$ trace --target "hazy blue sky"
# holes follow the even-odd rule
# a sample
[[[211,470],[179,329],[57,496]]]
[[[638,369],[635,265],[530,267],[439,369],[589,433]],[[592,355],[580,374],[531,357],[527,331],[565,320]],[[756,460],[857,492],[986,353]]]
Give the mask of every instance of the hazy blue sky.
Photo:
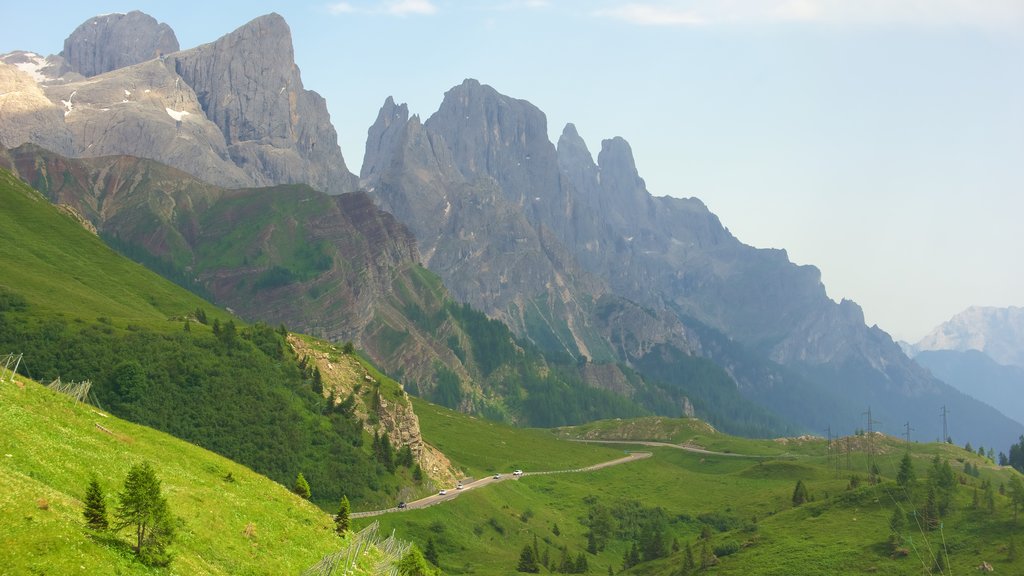
[[[692,0],[686,1],[430,0],[218,3],[182,1],[49,1],[31,8],[23,2],[0,3],[4,23],[0,52],[22,49],[48,54],[61,51],[63,38],[92,15],[141,9],[173,27],[183,48],[209,42],[266,12],[277,11],[289,22],[305,87],[325,95],[349,168],[358,173],[367,129],[389,94],[425,119],[436,110],[446,90],[471,76],[507,95],[528,100],[546,112],[553,142],[566,122],[574,122],[596,157],[602,139],[621,135],[631,143],[639,170],[653,195],[699,196],[739,239],[754,246],[786,248],[794,262],[819,266],[830,297],[854,299],[864,307],[868,323],[877,323],[897,338],[913,340],[969,305],[1024,306],[1024,0]]]

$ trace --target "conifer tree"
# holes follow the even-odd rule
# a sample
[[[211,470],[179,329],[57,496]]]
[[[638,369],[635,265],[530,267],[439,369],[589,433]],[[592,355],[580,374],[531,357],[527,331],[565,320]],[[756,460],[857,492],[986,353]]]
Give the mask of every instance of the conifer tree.
[[[896,479],[898,485],[909,490],[915,481],[916,477],[909,450],[907,451],[901,460]]]
[[[312,389],[315,393],[319,394],[323,394],[323,386],[322,377],[318,367],[314,367],[312,377]]]
[[[704,540],[702,545],[701,556],[701,569],[706,569],[717,564],[718,560],[710,547],[709,540]]]
[[[85,506],[83,513],[87,526],[91,529],[101,531],[106,530],[109,525],[106,509],[104,494],[95,475],[91,477],[86,490],[84,502]]]
[[[536,556],[535,556],[533,547],[528,544],[526,544],[521,552],[517,568],[517,572],[534,573],[539,573],[540,570]]]
[[[1022,482],[1020,476],[1015,474],[1010,478],[1008,491],[1013,508],[1013,518],[1015,525],[1017,521],[1019,508],[1024,505],[1024,482]]]
[[[417,462],[413,467],[412,478],[414,482],[419,483],[423,481],[423,475],[421,467]]]
[[[906,524],[906,518],[900,507],[895,507],[889,522],[890,534],[889,538],[890,548],[894,551],[903,544],[903,534]]]
[[[424,556],[415,546],[411,546],[407,552],[402,557],[397,566],[399,576],[430,576],[435,573],[427,565]]]
[[[433,537],[429,537],[427,541],[426,547],[424,551],[424,558],[432,564],[436,566],[439,565],[439,556],[435,541]]]
[[[793,492],[792,501],[794,507],[799,506],[808,501],[809,498],[808,491],[802,480],[798,480]]]
[[[336,531],[339,535],[342,535],[350,529],[350,503],[347,496],[343,496],[340,502],[338,511],[335,517]]]
[[[589,571],[589,567],[585,552],[581,551],[577,556],[573,569],[574,568],[573,572],[579,574],[584,574]]]
[[[692,570],[696,568],[696,564],[692,547],[692,543],[688,542],[685,549],[684,558],[684,563],[683,565],[684,569],[687,573]]]
[[[119,504],[115,512],[115,531],[130,527],[135,531],[135,542],[134,549],[143,563],[150,565],[167,565],[171,560],[166,547],[172,542],[174,535],[172,520],[166,500],[161,493],[160,483],[150,465],[146,462],[133,466],[127,474],[122,491],[119,494]]]
[[[563,546],[561,549],[561,558],[559,564],[558,571],[562,573],[572,573],[574,568],[572,561],[569,556],[567,547]]]
[[[303,498],[308,500],[311,495],[310,487],[303,474],[299,471],[293,488],[293,492]]]

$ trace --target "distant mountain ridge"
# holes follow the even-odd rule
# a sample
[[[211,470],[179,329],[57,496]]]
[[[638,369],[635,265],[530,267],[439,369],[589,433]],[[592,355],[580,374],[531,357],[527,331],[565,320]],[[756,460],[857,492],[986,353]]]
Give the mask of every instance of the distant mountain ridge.
[[[975,350],[926,350],[917,354],[914,359],[937,377],[969,395],[987,403],[1018,422],[1024,423],[1024,368],[1013,365],[1001,365],[981,351]]]
[[[981,351],[1000,364],[1024,367],[1024,307],[992,307],[972,306],[940,325],[911,347],[913,353],[928,351],[947,350],[963,351],[972,350]]]

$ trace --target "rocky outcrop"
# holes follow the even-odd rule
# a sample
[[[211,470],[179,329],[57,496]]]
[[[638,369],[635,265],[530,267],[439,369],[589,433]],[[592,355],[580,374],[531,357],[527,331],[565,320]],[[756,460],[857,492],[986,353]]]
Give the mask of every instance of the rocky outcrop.
[[[390,392],[384,392],[381,384],[366,369],[359,360],[345,354],[337,347],[320,342],[311,342],[290,333],[287,339],[297,357],[306,358],[321,374],[325,398],[332,398],[337,404],[352,396],[354,414],[364,423],[364,428],[370,435],[383,433],[387,435],[391,444],[396,450],[408,446],[415,460],[429,477],[443,485],[450,485],[456,479],[456,472],[445,455],[424,441],[418,419],[407,394],[400,389]],[[376,396],[377,402],[366,402]]]
[[[179,50],[179,45],[174,32],[167,24],[158,22],[152,17],[139,11],[132,11],[126,14],[106,14],[89,19],[74,30],[64,43],[64,48],[61,54],[64,60],[64,72],[77,72],[87,78],[164,56]]]

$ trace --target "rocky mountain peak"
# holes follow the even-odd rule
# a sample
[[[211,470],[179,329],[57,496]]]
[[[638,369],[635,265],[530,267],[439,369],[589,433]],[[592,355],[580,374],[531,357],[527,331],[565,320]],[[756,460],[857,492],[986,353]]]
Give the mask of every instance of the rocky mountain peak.
[[[385,168],[384,163],[388,161],[392,152],[399,143],[403,130],[409,119],[409,112],[406,104],[396,105],[393,97],[389,96],[385,101],[374,124],[369,128],[363,164],[360,175],[361,178],[367,178],[374,174],[378,174]]]
[[[108,14],[94,17],[81,24],[65,41],[62,53],[65,72],[78,72],[87,78],[156,58],[179,51],[179,44],[174,32],[166,23],[159,23],[155,18],[139,11],[133,11],[126,14]]]
[[[425,125],[430,131],[440,135],[450,145],[457,168],[470,180],[483,176],[489,176],[497,181],[508,199],[521,205],[532,202],[536,192],[558,192],[560,187],[555,148],[548,139],[546,115],[529,102],[504,96],[491,87],[470,78],[447,92],[438,111],[427,120]]]
[[[232,160],[246,171],[257,185],[288,183],[306,183],[321,191],[337,193],[355,190],[357,178],[347,170],[324,99],[316,92],[304,90],[299,70],[294,61],[290,29],[280,14],[272,13],[255,19],[214,42],[175,54],[167,61],[194,91],[205,114],[222,132]]]
[[[952,350],[956,351],[977,350],[983,352],[1001,365],[1014,365],[1024,367],[1024,307],[994,307],[972,306],[963,311],[933,330],[913,347],[916,352],[935,350]]]

